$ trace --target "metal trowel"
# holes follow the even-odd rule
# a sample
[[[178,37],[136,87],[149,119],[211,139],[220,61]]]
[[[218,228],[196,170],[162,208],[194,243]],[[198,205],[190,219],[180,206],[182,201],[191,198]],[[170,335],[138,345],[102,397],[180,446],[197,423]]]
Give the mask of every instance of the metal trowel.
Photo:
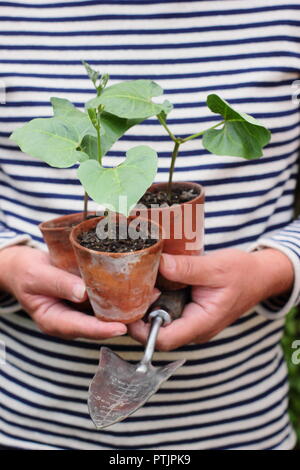
[[[160,308],[158,308],[149,314],[148,320],[152,323],[143,358],[138,364],[130,364],[106,347],[102,347],[100,351],[100,357],[98,370],[90,385],[89,392],[88,404],[90,415],[97,429],[101,429],[123,420],[143,406],[143,405],[176,370],[185,363],[185,359],[170,363],[163,367],[154,367],[151,362],[155,347],[157,337],[160,327],[171,322],[171,317],[167,311]]]

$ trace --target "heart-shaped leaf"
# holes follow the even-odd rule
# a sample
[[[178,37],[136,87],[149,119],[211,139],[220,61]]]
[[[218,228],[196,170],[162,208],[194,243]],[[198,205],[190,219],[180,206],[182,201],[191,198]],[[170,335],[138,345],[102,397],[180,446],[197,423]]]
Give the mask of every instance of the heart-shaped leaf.
[[[97,108],[101,105],[105,105],[105,111],[120,117],[130,119],[144,119],[158,114],[163,110],[163,106],[152,101],[152,98],[163,94],[161,87],[154,82],[149,80],[137,80],[135,81],[131,81],[119,83],[111,86],[104,89],[101,95],[91,100],[86,104],[86,108]]]
[[[112,168],[103,168],[96,160],[89,160],[82,163],[78,170],[78,176],[82,184],[86,191],[93,200],[107,208],[123,214],[127,216],[132,208],[136,204],[147,189],[153,182],[157,169],[157,154],[153,149],[147,146],[137,146],[127,151],[125,161],[116,167]]]
[[[51,102],[53,106],[54,113],[54,117],[50,118],[40,118],[34,119],[20,128],[14,131],[11,137],[19,146],[23,152],[27,153],[33,157],[41,159],[51,166],[59,168],[66,168],[72,166],[76,163],[88,159],[88,155],[79,149],[81,141],[86,134],[95,135],[95,131],[86,113],[77,110],[74,105],[67,100],[52,97]]]
[[[212,112],[222,115],[225,121],[221,129],[213,129],[209,130],[204,133],[202,143],[205,148],[210,152],[217,155],[221,155],[242,157],[246,159],[253,159],[262,156],[262,148],[269,143],[271,136],[271,132],[267,129],[254,118],[246,113],[238,112],[231,107],[231,105],[214,93],[207,97],[207,104]]]
[[[70,128],[60,119],[55,117],[51,118],[41,118],[35,119],[26,124],[22,127],[14,131],[11,137],[19,146],[22,151],[34,157],[42,160],[51,166],[59,168],[65,168],[73,166],[76,163],[88,159],[87,155],[77,149],[82,139],[81,133],[74,127]]]

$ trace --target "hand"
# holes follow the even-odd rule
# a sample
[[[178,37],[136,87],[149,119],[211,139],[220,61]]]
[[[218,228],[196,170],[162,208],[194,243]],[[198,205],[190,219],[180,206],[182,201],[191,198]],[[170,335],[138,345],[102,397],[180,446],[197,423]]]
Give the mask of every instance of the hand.
[[[79,312],[63,303],[60,299],[65,299],[77,303],[83,302],[87,297],[83,280],[79,277],[52,266],[47,253],[25,246],[11,246],[0,252],[0,263],[1,267],[0,280],[0,289],[12,293],[42,331],[47,334],[68,339],[73,339],[79,337],[97,340],[125,334],[127,330],[126,325],[116,322],[104,322],[94,317]]]
[[[157,342],[157,349],[164,351],[173,350],[185,344],[207,342],[246,312],[262,301],[272,296],[287,292],[293,285],[293,267],[288,257],[276,249],[268,248],[257,252],[249,253],[236,249],[226,249],[202,256],[179,256],[163,254],[160,266],[160,271],[167,279],[184,282],[192,286],[192,302],[186,306],[181,317],[169,325],[160,329]],[[138,341],[145,343],[149,330],[149,324],[139,321],[129,326],[129,334]]]

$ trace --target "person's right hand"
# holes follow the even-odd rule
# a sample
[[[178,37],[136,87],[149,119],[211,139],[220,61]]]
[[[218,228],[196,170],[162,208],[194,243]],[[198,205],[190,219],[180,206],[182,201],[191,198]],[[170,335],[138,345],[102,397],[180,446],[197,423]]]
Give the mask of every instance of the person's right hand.
[[[82,338],[97,340],[123,335],[127,332],[127,328],[124,324],[116,322],[105,322],[93,317],[77,311],[61,301],[62,298],[79,304],[88,298],[83,280],[79,277],[57,268],[51,265],[48,254],[40,250],[26,246],[17,245],[6,248],[0,252],[0,290],[9,292],[14,295],[24,309],[31,317],[42,331],[47,334],[67,339]]]

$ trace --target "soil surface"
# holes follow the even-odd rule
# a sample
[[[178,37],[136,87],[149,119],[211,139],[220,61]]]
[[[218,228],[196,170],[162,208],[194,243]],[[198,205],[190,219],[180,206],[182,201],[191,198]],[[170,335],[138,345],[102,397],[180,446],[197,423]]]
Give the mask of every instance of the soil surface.
[[[163,207],[166,206],[172,206],[172,205],[185,203],[190,201],[196,197],[200,194],[196,189],[188,187],[183,186],[181,187],[177,187],[172,189],[171,196],[170,200],[168,200],[167,191],[163,191],[159,190],[155,191],[147,191],[140,200],[138,204],[142,204],[150,209],[152,204],[158,205]]]
[[[144,236],[140,238],[134,239],[118,239],[119,227],[117,224],[116,229],[116,239],[112,239],[108,238],[103,240],[99,239],[96,233],[95,228],[78,236],[78,241],[80,245],[86,248],[97,251],[106,252],[123,253],[128,252],[132,252],[144,249],[157,243],[158,239],[154,239],[149,237]]]

